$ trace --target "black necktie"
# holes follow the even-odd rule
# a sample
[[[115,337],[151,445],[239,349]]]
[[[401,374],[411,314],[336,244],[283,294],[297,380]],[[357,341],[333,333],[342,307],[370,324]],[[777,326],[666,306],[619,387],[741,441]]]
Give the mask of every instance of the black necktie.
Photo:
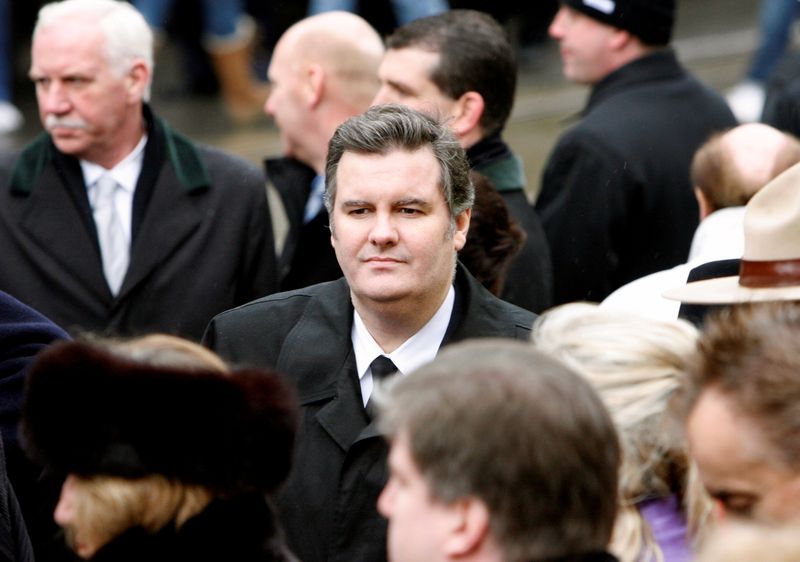
[[[370,369],[373,377],[373,394],[376,383],[385,379],[399,370],[389,358],[383,355],[380,355],[374,359],[370,365]],[[371,418],[374,415],[372,401],[372,396],[370,396],[366,405],[366,409]]]

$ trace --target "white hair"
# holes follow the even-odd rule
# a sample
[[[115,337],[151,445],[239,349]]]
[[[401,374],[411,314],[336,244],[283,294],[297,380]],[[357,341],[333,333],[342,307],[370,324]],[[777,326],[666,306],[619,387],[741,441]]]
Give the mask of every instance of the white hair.
[[[97,23],[105,38],[104,52],[110,68],[117,76],[123,76],[128,72],[135,61],[142,60],[150,71],[151,82],[154,63],[153,50],[153,32],[142,15],[129,2],[114,0],[64,0],[47,4],[40,9],[33,33],[34,39],[41,29],[55,25],[65,19],[77,17]],[[147,83],[144,95],[145,102],[150,99],[151,83]]]

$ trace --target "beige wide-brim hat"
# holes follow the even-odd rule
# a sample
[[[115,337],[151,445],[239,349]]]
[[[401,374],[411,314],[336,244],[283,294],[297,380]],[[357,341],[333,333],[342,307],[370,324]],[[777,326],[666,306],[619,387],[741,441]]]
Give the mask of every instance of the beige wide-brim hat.
[[[663,297],[691,304],[724,304],[754,302],[800,300],[800,164],[796,164],[775,178],[757,193],[747,204],[744,221],[744,252],[738,276],[724,277],[693,282],[664,292]]]

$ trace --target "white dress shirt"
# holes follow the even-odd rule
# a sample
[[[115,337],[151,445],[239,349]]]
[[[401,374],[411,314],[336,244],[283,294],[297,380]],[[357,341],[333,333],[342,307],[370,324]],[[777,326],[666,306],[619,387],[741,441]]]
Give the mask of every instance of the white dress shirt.
[[[391,353],[385,353],[368,331],[363,321],[355,310],[351,339],[355,355],[357,370],[360,381],[362,400],[365,407],[370,397],[373,389],[373,380],[370,365],[375,358],[381,355],[387,356],[396,366],[400,374],[408,374],[420,366],[433,360],[438,352],[450,321],[454,304],[455,292],[451,285],[444,301],[432,318],[417,332]]]
[[[143,164],[144,150],[148,135],[144,135],[130,154],[110,170],[108,170],[97,164],[83,160],[80,162],[89,201],[95,201],[95,192],[97,180],[104,174],[108,174],[117,182],[121,189],[116,190],[114,204],[124,230],[128,247],[130,247],[132,223],[132,210],[134,193]]]

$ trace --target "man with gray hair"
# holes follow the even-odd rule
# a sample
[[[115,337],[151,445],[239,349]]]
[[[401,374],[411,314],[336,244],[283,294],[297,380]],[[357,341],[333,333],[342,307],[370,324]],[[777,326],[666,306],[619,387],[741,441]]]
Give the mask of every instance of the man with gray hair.
[[[614,426],[600,398],[585,380],[559,361],[520,342],[485,340],[464,342],[446,349],[431,363],[389,386],[387,393],[379,393],[379,426],[391,439],[389,458],[390,478],[378,501],[379,511],[389,519],[388,548],[391,562],[528,562],[532,561],[607,562],[616,559],[605,551],[613,530],[617,499],[617,474],[620,452]]]
[[[218,315],[207,328],[205,342],[229,361],[273,368],[290,376],[296,383],[303,412],[294,469],[278,503],[292,549],[303,562],[345,561],[378,562],[385,560],[386,525],[376,511],[376,499],[386,480],[386,447],[371,419],[370,397],[375,379],[395,371],[404,374],[433,359],[442,345],[468,338],[487,337],[528,338],[535,315],[498,299],[482,287],[456,260],[456,253],[465,243],[474,194],[465,153],[449,129],[411,108],[385,104],[345,121],[332,136],[327,158],[325,203],[329,212],[332,244],[345,278],[275,295]]]
[[[262,176],[257,167],[226,153],[192,143],[155,115],[147,102],[153,74],[153,35],[142,16],[128,2],[112,0],[66,0],[45,5],[40,11],[33,35],[30,75],[35,85],[41,122],[47,130],[19,153],[0,156],[0,288],[35,308],[72,333],[88,331],[127,336],[160,330],[199,340],[208,321],[219,312],[274,291],[276,271],[270,216]]]

